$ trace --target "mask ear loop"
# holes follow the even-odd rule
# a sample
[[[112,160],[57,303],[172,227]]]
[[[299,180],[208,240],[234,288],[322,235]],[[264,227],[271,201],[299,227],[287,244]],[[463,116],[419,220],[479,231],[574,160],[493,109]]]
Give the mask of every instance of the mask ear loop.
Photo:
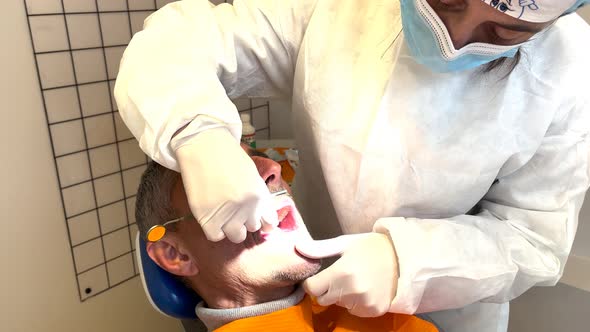
[[[152,226],[147,232],[147,233],[146,237],[149,242],[156,242],[162,239],[166,233],[166,226],[170,224],[178,222],[184,220],[193,218],[192,214],[189,214],[189,215],[171,220],[165,222],[165,223]]]

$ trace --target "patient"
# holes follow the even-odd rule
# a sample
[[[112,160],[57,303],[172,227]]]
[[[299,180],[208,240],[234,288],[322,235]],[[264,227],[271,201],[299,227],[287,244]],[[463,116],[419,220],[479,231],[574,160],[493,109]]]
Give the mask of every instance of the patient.
[[[271,193],[287,190],[289,194],[280,195],[275,198],[276,209],[280,222],[277,228],[248,234],[244,243],[236,244],[226,239],[219,242],[209,242],[194,218],[189,218],[167,225],[164,237],[156,242],[147,242],[146,250],[151,259],[163,269],[181,278],[186,285],[205,300],[195,308],[197,315],[210,331],[429,331],[438,331],[433,325],[414,316],[391,314],[376,318],[361,318],[351,315],[343,308],[336,306],[320,307],[307,297],[299,283],[320,270],[320,261],[300,256],[295,249],[295,242],[312,240],[290,196],[290,189],[281,177],[281,166],[255,151],[243,146],[253,161]],[[136,206],[136,218],[141,236],[145,237],[150,227],[184,216],[191,215],[180,174],[152,162],[143,175],[138,192]]]

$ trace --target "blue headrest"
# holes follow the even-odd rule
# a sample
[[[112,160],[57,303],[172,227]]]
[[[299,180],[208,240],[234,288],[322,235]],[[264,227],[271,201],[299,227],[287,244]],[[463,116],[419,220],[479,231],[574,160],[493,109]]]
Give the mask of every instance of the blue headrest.
[[[154,308],[161,313],[168,316],[179,319],[196,319],[195,306],[203,300],[191,289],[187,287],[176,277],[158,266],[147,254],[145,241],[140,237],[138,232],[136,239],[136,257],[143,286],[148,299]]]

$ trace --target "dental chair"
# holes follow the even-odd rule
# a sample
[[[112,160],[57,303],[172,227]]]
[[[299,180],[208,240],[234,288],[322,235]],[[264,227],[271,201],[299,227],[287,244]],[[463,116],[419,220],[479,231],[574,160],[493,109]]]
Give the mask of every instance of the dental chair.
[[[136,240],[136,258],[140,276],[144,290],[149,301],[154,308],[163,315],[181,320],[186,332],[196,332],[207,331],[203,324],[199,321],[196,315],[195,310],[196,305],[202,300],[195,292],[187,287],[177,278],[168,272],[159,267],[147,254],[145,241],[137,233]]]

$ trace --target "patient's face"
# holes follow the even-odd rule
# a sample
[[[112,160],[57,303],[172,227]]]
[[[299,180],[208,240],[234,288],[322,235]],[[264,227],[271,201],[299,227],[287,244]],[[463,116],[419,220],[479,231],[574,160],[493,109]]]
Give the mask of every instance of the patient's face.
[[[217,242],[212,242],[207,240],[199,224],[194,220],[187,220],[179,223],[176,234],[180,239],[181,243],[196,262],[200,280],[211,280],[211,284],[215,284],[214,279],[220,279],[225,284],[244,284],[254,286],[277,287],[294,284],[312,275],[318,271],[320,264],[318,260],[310,260],[299,255],[295,249],[295,244],[301,241],[311,240],[311,238],[290,195],[282,195],[274,199],[275,206],[280,222],[279,227],[269,232],[260,231],[253,233],[249,233],[244,243],[235,244],[227,239]],[[284,189],[290,190],[287,184],[281,177],[281,166],[270,159],[258,156],[252,156],[253,151],[245,149],[249,154],[270,191],[275,192]],[[178,215],[185,215],[189,213],[189,207],[181,180],[174,187],[172,195],[172,204]]]

